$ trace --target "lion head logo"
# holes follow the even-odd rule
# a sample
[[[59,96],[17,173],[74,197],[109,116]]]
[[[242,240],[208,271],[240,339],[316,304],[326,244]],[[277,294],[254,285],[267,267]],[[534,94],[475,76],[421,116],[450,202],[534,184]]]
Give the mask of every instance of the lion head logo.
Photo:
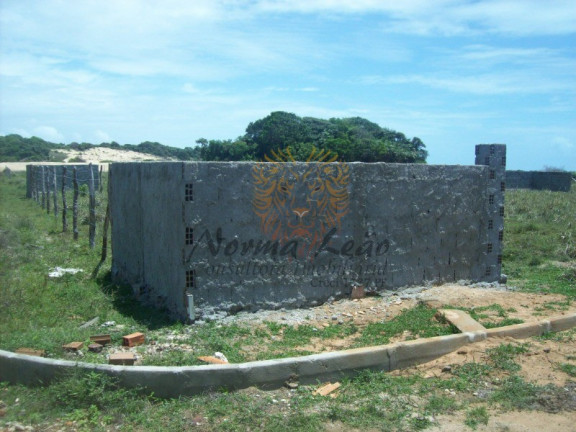
[[[313,150],[305,164],[297,164],[289,150],[272,152],[273,158],[266,157],[267,162],[257,163],[253,169],[254,188],[253,207],[256,214],[259,218],[262,232],[270,239],[284,244],[290,241],[295,241],[299,244],[297,253],[300,258],[308,257],[312,259],[315,250],[321,243],[326,233],[335,228],[339,231],[342,218],[347,214],[349,205],[349,195],[347,187],[349,180],[349,168],[347,164],[336,162],[337,156],[329,152]]]

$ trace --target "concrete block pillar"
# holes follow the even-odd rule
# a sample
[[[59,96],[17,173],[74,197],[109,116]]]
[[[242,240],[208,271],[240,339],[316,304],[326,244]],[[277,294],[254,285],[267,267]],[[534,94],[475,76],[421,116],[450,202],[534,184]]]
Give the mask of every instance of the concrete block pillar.
[[[505,213],[504,198],[506,186],[505,178],[506,174],[506,145],[502,144],[478,144],[476,148],[475,164],[489,167],[487,183],[488,185],[485,199],[487,200],[488,210],[487,233],[485,247],[487,256],[485,274],[486,280],[498,281],[501,274],[504,233],[504,219]]]

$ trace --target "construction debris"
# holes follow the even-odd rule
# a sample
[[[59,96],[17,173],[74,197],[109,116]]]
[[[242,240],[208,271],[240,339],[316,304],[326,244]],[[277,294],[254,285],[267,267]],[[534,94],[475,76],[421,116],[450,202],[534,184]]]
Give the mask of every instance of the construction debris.
[[[133,347],[136,346],[141,345],[145,343],[145,336],[143,333],[137,332],[123,337],[123,346]]]
[[[134,353],[126,352],[120,352],[118,353],[110,354],[109,359],[109,364],[120,365],[134,365],[134,364],[136,360],[136,356]]]
[[[340,381],[335,383],[328,383],[317,389],[314,393],[314,395],[326,396],[331,393],[338,389],[341,385]]]
[[[29,348],[19,348],[14,351],[18,354],[23,354],[33,356],[45,357],[46,354],[45,350],[41,350]]]
[[[198,357],[198,359],[204,362],[214,364],[228,364],[228,362],[213,356],[202,356]]]
[[[82,348],[83,346],[83,342],[78,342],[77,340],[76,342],[72,342],[64,345],[62,347],[65,351],[72,352],[76,352]]]

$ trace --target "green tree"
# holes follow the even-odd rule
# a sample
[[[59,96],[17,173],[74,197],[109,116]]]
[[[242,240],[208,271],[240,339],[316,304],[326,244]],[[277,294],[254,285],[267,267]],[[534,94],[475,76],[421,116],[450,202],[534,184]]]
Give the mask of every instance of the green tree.
[[[255,147],[255,158],[262,159],[273,150],[285,148],[299,143],[306,142],[307,131],[306,126],[302,119],[294,114],[280,111],[274,112],[264,118],[250,123],[246,129],[246,133],[243,137],[247,143]]]

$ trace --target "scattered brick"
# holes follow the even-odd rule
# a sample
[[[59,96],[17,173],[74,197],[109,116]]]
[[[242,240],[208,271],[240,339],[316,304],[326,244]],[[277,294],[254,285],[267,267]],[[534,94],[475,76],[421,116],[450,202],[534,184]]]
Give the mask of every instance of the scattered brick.
[[[353,287],[351,293],[350,298],[354,300],[355,299],[359,299],[364,298],[366,294],[365,293],[364,287],[360,285]]]
[[[123,346],[126,346],[131,347],[141,345],[145,343],[145,336],[143,333],[137,332],[123,337]]]
[[[66,351],[72,351],[74,352],[80,350],[83,346],[83,342],[72,342],[62,346],[62,348]]]
[[[326,396],[327,395],[338,389],[341,385],[341,383],[337,382],[335,383],[328,383],[321,387],[317,389],[314,393],[316,395]]]
[[[210,356],[199,356],[198,359],[207,363],[216,364],[227,364],[229,363],[216,357]]]
[[[91,352],[99,353],[102,351],[103,347],[104,346],[98,343],[93,343],[88,346],[88,350]]]
[[[133,353],[120,352],[118,353],[110,354],[109,359],[109,364],[120,365],[134,365],[136,358],[135,354]]]
[[[29,348],[19,348],[14,351],[18,354],[22,354],[34,356],[45,357],[46,352],[44,351],[46,350],[41,350]]]
[[[109,334],[101,334],[103,335],[98,335],[90,336],[90,341],[97,343],[104,346],[111,343],[111,335]]]

